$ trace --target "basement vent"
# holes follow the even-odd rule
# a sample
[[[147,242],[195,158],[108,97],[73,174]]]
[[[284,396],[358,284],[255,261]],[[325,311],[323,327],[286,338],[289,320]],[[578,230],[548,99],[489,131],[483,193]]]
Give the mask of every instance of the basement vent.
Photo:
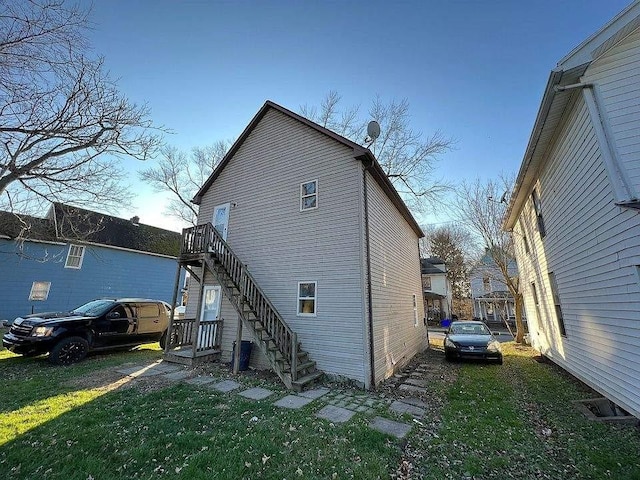
[[[579,411],[580,411],[590,420],[602,422],[629,423],[634,423],[638,421],[636,418],[610,400],[604,397],[589,399],[574,401],[574,403]]]

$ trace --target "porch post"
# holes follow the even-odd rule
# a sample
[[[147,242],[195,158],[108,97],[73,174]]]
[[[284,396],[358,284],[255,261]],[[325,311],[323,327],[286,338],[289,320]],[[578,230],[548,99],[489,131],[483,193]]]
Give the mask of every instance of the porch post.
[[[239,366],[242,336],[242,316],[238,314],[238,321],[236,338],[234,355],[233,362],[233,374],[238,374],[239,370]]]
[[[193,358],[195,358],[197,349],[198,338],[200,322],[200,318],[202,313],[202,307],[204,291],[205,283],[205,277],[206,273],[205,268],[205,262],[203,259],[201,262],[201,279],[199,291],[198,302],[196,313],[196,317],[194,323],[194,327],[191,333],[191,340],[192,344]]]
[[[171,315],[169,320],[169,324],[166,335],[165,347],[164,348],[165,354],[169,349],[170,340],[172,337],[172,331],[174,324],[174,318],[179,285],[180,276],[181,272],[181,265],[178,260],[178,265],[176,274],[175,278],[173,296],[171,306]]]

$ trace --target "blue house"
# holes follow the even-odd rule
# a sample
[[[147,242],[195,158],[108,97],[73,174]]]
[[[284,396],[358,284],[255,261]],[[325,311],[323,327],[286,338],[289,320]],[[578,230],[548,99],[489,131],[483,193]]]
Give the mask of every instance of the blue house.
[[[175,232],[140,224],[137,217],[127,220],[54,202],[45,218],[15,215],[9,212],[0,212],[0,319],[12,320],[16,317],[33,312],[54,311],[65,311],[97,298],[140,297],[158,299],[171,303],[177,267],[176,258],[180,251],[181,234]]]

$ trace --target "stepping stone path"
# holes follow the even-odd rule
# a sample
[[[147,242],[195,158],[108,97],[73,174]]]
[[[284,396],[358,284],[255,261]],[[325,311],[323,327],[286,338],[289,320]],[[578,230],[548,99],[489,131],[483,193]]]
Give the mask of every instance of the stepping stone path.
[[[332,389],[325,387],[319,387],[314,389],[287,395],[274,401],[274,405],[281,408],[298,409],[313,402],[324,404],[314,415],[319,418],[334,423],[346,423],[356,414],[373,415],[387,410],[398,415],[409,414],[417,420],[425,415],[425,404],[418,398],[407,397],[400,400],[394,400],[371,393],[346,389]],[[181,366],[160,361],[145,365],[125,366],[116,370],[117,372],[134,378],[156,376],[172,382],[182,381],[193,386],[204,386],[222,393],[235,392],[245,398],[258,401],[263,400],[274,395],[274,391],[260,387],[247,388],[239,382],[229,379],[222,379],[206,375],[193,377],[191,371]],[[423,378],[428,366],[422,365],[410,373],[399,373],[394,376],[394,380],[399,383],[398,390],[409,395],[427,392],[428,382]],[[370,428],[401,439],[411,430],[412,425],[376,415],[369,423]]]

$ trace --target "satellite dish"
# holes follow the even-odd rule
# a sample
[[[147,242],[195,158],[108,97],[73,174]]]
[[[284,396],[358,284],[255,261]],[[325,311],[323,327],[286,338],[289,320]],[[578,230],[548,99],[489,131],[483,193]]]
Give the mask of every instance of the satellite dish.
[[[380,125],[375,121],[370,121],[367,127],[367,134],[369,138],[372,142],[374,141],[379,137],[380,133]]]

